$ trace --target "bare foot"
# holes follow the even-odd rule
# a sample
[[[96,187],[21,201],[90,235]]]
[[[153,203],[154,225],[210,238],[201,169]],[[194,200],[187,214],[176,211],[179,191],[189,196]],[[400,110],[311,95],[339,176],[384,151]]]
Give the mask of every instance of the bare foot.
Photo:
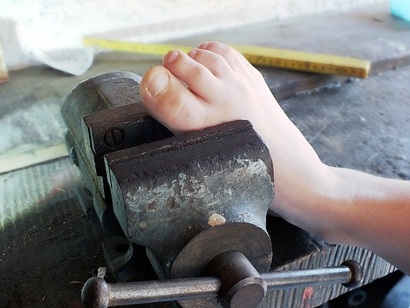
[[[278,104],[269,89],[260,73],[237,51],[221,43],[211,42],[202,44],[187,55],[177,50],[170,51],[164,58],[162,66],[155,66],[147,71],[141,82],[140,91],[144,105],[151,115],[175,133],[200,129],[237,119],[249,120],[269,148],[273,160],[275,179],[275,199],[270,209],[288,220],[301,226],[300,215],[303,203],[314,203],[318,186],[326,170],[314,151],[300,132],[288,118]],[[315,215],[311,212],[302,215]]]
[[[259,72],[255,69],[237,52],[225,45],[213,42],[202,44],[187,55],[177,50],[171,51],[164,57],[163,66],[158,66],[151,69],[146,73],[141,84],[141,94],[145,106],[152,115],[174,132],[195,130],[238,119],[253,119],[259,117],[259,113],[264,106],[259,102],[255,102],[255,96],[264,101],[275,101]]]
[[[372,250],[410,273],[408,231],[410,190],[408,181],[382,179],[353,170],[329,167],[323,164],[305,138],[284,113],[271,93],[260,73],[247,62],[238,52],[227,46],[220,43],[210,42],[201,45],[187,55],[177,50],[169,52],[164,58],[163,65],[151,68],[143,77],[140,88],[141,97],[146,108],[152,115],[175,133],[200,129],[226,122],[240,119],[249,120],[268,147],[273,160],[275,183],[275,198],[269,209],[292,223],[321,237],[330,242],[360,246]]]

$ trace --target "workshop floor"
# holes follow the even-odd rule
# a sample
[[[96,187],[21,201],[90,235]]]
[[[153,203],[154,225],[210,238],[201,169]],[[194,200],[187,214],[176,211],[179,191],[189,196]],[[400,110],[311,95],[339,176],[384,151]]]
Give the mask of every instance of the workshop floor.
[[[150,66],[160,61],[159,57],[113,54],[104,54],[97,58],[93,66],[84,76],[74,77],[63,74],[46,67],[35,67],[11,73],[9,83],[0,84],[0,170],[0,225],[0,307],[81,307],[79,296],[83,283],[104,264],[101,248],[102,242],[109,237],[96,221],[89,220],[83,215],[73,190],[80,181],[79,175],[66,154],[57,155],[52,159],[39,164],[37,158],[63,144],[65,129],[59,110],[67,94],[83,79],[104,72],[116,70],[130,70],[141,74]],[[410,136],[409,88],[410,66],[403,67],[375,74],[364,80],[354,80],[348,83],[333,83],[325,89],[297,95],[281,100],[280,104],[317,151],[320,157],[328,164],[357,169],[383,176],[410,180]],[[263,70],[264,77],[271,78],[269,70]],[[408,41],[410,27],[404,35]],[[302,73],[300,79],[311,76]],[[409,307],[409,301],[403,306],[393,307]],[[24,165],[18,164],[23,160],[28,163]],[[37,162],[31,166],[30,161]]]

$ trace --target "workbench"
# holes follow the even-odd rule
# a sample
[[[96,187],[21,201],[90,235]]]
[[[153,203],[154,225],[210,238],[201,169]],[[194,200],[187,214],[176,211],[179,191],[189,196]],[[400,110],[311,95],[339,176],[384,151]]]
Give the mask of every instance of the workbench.
[[[80,292],[84,282],[105,265],[100,246],[111,235],[102,229],[98,221],[90,220],[84,215],[74,192],[81,179],[77,170],[72,164],[64,148],[65,127],[60,114],[60,108],[65,98],[80,81],[104,72],[125,70],[143,74],[150,66],[160,63],[161,58],[156,56],[125,54],[113,52],[100,54],[95,60],[94,64],[83,76],[73,77],[41,65],[10,73],[10,81],[0,85],[0,170],[0,235],[0,307],[81,307]],[[229,43],[248,44],[330,53],[368,59],[373,63],[368,79],[361,79],[294,72],[271,68],[259,68],[282,107],[312,145],[322,160],[329,165],[351,168],[382,176],[410,180],[409,156],[410,150],[410,125],[409,98],[410,62],[410,24],[390,15],[388,5],[383,4],[368,6],[351,11],[322,14],[269,22],[181,39],[171,42],[188,45],[210,40],[218,40]],[[338,265],[346,259],[355,259],[364,266],[364,285],[396,270],[393,266],[371,252],[355,247],[330,245],[278,218],[269,217],[276,221],[272,239],[275,256],[271,268],[277,270],[303,269]],[[265,299],[263,307],[308,307],[317,306],[349,290],[340,285],[313,287],[271,292]],[[28,162],[24,165],[16,164],[16,160]]]

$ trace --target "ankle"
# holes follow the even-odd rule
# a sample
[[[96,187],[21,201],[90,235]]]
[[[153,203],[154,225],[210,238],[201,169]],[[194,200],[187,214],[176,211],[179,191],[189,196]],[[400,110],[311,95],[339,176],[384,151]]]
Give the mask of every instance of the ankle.
[[[338,228],[337,215],[338,209],[335,208],[340,200],[338,196],[338,181],[333,172],[332,168],[320,162],[314,168],[316,172],[302,178],[296,179],[294,183],[288,187],[283,188],[278,182],[276,185],[276,194],[275,199],[271,207],[271,211],[293,224],[313,234],[321,239],[333,243],[335,238],[334,234]]]
[[[320,183],[317,182],[316,189],[313,194],[312,203],[309,204],[311,211],[315,213],[312,223],[312,232],[317,235],[322,239],[329,243],[336,244],[352,244],[351,233],[349,229],[349,224],[346,220],[350,208],[355,197],[356,189],[357,185],[354,178],[347,180],[344,176],[344,169],[328,166],[323,164],[325,175]]]

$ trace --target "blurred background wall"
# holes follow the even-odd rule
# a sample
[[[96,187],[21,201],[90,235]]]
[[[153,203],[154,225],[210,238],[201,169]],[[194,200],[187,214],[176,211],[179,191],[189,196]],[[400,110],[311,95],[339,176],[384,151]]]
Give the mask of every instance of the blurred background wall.
[[[141,1],[125,0],[121,1],[99,0],[62,0],[58,1],[50,0],[2,0],[0,6],[0,43],[2,47],[7,68],[13,70],[33,65],[39,62],[37,55],[39,52],[69,48],[80,48],[82,35],[101,34],[113,38],[149,42],[161,41],[213,30],[249,24],[267,20],[334,10],[346,10],[355,6],[379,2],[386,2],[387,0],[255,0],[145,0]]]

